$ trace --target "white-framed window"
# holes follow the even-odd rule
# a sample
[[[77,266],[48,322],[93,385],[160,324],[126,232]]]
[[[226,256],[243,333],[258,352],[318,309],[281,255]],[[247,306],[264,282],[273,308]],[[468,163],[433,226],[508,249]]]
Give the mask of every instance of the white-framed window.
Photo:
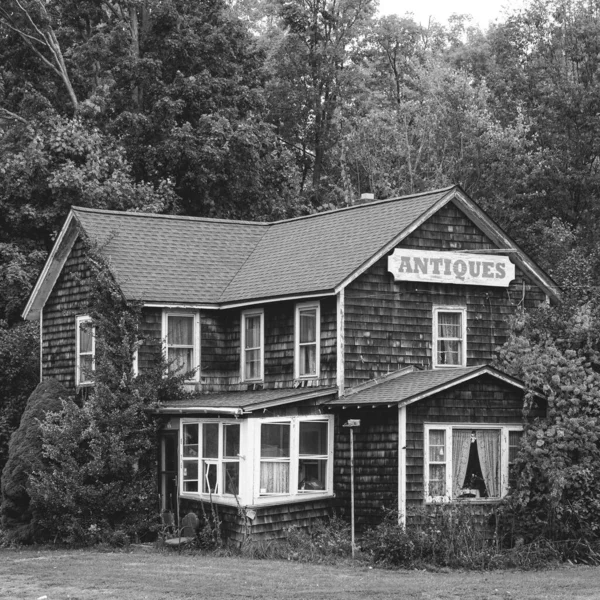
[[[307,303],[297,304],[295,308],[295,378],[300,379],[316,378],[319,376],[320,358],[320,302]]]
[[[76,316],[76,372],[75,377],[77,386],[93,384],[94,377],[93,374],[95,367],[95,337],[91,316]]]
[[[467,314],[465,307],[442,306],[434,306],[433,311],[432,360],[433,368],[459,367],[466,366],[467,334],[466,322]]]
[[[169,371],[180,375],[190,373],[188,381],[199,381],[200,375],[200,317],[197,311],[174,311],[163,310],[162,328],[164,356],[167,362]]]
[[[250,310],[242,312],[241,319],[241,380],[249,382],[256,381],[262,381],[264,376],[264,312],[261,308],[260,310]]]
[[[514,480],[512,466],[519,450],[523,427],[519,425],[455,424],[425,424],[424,441],[424,489],[426,501],[431,502],[498,500],[507,494]]]
[[[300,497],[313,494],[331,494],[333,487],[333,419],[327,415],[308,417],[275,418],[261,420],[258,430],[259,469],[258,474],[258,493],[254,495],[263,498],[285,496]]]
[[[240,491],[240,460],[241,422],[233,420],[183,420],[181,427],[181,471],[180,475],[181,487],[181,492],[185,494],[197,494],[209,496],[238,496]]]

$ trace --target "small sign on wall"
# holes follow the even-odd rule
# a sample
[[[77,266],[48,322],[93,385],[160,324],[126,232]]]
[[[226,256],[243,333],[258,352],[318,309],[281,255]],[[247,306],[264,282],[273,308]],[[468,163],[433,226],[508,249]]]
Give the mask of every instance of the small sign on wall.
[[[388,269],[397,281],[413,281],[501,287],[508,287],[510,283],[515,277],[515,267],[508,256],[475,254],[454,252],[417,250],[396,248],[388,258]]]

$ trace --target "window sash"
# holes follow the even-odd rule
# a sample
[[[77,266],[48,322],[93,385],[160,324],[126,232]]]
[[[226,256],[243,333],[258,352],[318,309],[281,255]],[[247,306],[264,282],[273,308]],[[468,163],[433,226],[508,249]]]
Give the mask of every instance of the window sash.
[[[424,439],[424,486],[426,502],[445,502],[458,499],[462,501],[497,501],[508,493],[510,488],[510,462],[513,443],[509,442],[522,434],[522,426],[514,425],[468,423],[458,423],[454,424],[426,424]],[[453,481],[461,468],[453,462],[459,459],[454,442],[454,433],[459,430],[477,431],[481,432],[482,443],[487,438],[487,450],[478,448],[485,456],[478,456],[484,480],[486,465],[481,465],[481,460],[487,460],[487,477],[493,477],[496,470],[495,480],[488,479],[485,485],[490,497],[457,498],[460,484]],[[493,436],[487,435],[497,431],[498,440],[497,457],[494,458],[494,447]],[[436,435],[444,431],[443,457],[437,452],[442,445]]]
[[[239,446],[241,431],[240,423],[217,421],[199,421],[187,422],[183,421],[181,435],[182,473],[181,472],[182,492],[224,496],[239,495],[240,483],[240,465]]]
[[[186,381],[199,381],[200,376],[199,369],[200,348],[199,335],[200,325],[199,314],[195,312],[164,312],[163,313],[163,349],[169,372],[181,375],[193,373]]]
[[[93,373],[95,369],[95,333],[90,316],[80,316],[76,318],[76,385],[87,385],[93,383]]]
[[[264,313],[262,312],[252,312],[242,313],[241,332],[241,371],[242,381],[261,381],[263,377],[264,353]]]
[[[319,376],[320,364],[320,304],[312,302],[305,304],[300,304],[296,305],[295,317],[295,378],[310,378]]]
[[[433,307],[433,328],[432,361],[434,367],[454,367],[466,365],[466,309],[462,307]]]
[[[283,496],[298,496],[306,494],[324,493],[331,492],[332,445],[331,420],[320,418],[300,418],[294,417],[286,420],[262,421],[258,427],[259,450],[258,454],[260,462],[258,488],[258,497]]]

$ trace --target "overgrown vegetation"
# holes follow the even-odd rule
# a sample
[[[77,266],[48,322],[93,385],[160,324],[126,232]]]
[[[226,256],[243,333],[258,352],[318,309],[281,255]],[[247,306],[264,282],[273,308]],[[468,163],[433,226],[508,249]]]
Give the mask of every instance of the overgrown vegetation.
[[[89,280],[91,304],[90,311],[96,344],[94,385],[78,398],[62,398],[60,404],[44,415],[39,415],[40,421],[36,427],[38,463],[25,473],[20,485],[29,502],[14,503],[13,509],[25,511],[29,505],[28,515],[32,535],[26,541],[48,541],[88,545],[100,542],[122,545],[129,541],[148,537],[157,529],[156,468],[156,421],[149,412],[159,401],[184,395],[181,383],[183,375],[164,377],[165,367],[162,363],[138,378],[133,373],[133,355],[140,342],[138,327],[141,307],[125,300],[102,256],[90,245],[88,255],[91,272]]]

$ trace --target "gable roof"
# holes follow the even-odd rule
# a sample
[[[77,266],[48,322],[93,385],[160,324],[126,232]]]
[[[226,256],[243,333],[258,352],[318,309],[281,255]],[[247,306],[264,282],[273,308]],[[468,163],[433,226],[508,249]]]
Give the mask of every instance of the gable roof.
[[[407,405],[447,389],[461,384],[472,379],[487,375],[491,376],[509,385],[525,390],[524,384],[518,380],[488,365],[470,367],[427,370],[408,369],[398,373],[397,377],[390,377],[383,381],[360,387],[357,391],[351,391],[344,396],[330,401],[326,405],[358,406],[391,405]]]
[[[272,223],[261,223],[101,210],[73,207],[23,314],[25,318],[36,319],[50,293],[76,237],[73,232],[79,229],[102,248],[126,297],[159,306],[189,305],[220,308],[268,301],[334,294],[382,257],[447,203],[453,202],[471,218],[498,247],[515,251],[511,258],[552,297],[559,296],[556,284],[520,250],[458,186],[398,198],[389,199]]]

